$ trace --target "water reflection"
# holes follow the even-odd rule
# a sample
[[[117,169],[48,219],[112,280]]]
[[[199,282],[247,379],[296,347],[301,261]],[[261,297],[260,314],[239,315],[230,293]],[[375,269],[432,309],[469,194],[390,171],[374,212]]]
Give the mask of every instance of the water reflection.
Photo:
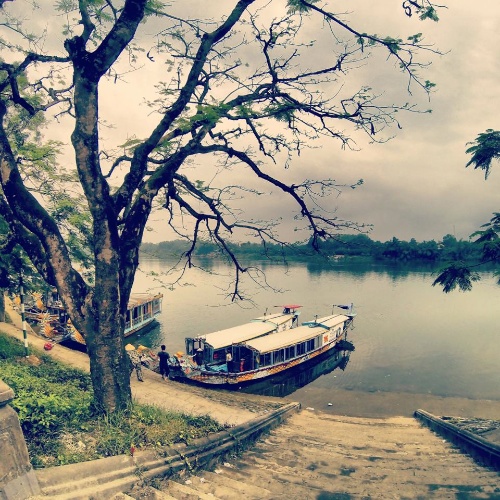
[[[351,352],[354,351],[354,345],[348,341],[342,341],[338,347],[322,355],[296,367],[261,381],[254,382],[238,388],[240,392],[278,397],[284,397],[290,395],[298,389],[305,386],[320,377],[330,373],[336,369],[345,370],[349,361]]]
[[[401,263],[385,263],[383,264],[375,262],[352,262],[348,260],[340,259],[340,260],[328,262],[312,262],[306,263],[307,270],[310,276],[317,278],[330,273],[341,273],[354,278],[363,278],[375,274],[379,277],[387,276],[393,281],[397,281],[407,278],[412,275],[423,273],[428,273],[433,274],[439,269],[439,265],[432,263],[421,263],[417,264]]]

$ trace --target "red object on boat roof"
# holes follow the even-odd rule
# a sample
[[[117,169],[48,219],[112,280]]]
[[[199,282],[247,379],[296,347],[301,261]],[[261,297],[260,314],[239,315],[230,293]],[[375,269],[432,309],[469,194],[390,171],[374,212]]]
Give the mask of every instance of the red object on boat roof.
[[[281,307],[291,309],[296,309],[301,307],[303,306],[299,305],[291,304],[293,305],[289,305],[275,306],[277,307]]]

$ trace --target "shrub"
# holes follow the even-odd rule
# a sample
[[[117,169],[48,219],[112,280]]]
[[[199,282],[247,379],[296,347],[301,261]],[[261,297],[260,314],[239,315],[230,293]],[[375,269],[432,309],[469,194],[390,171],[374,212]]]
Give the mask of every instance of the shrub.
[[[0,360],[7,359],[15,357],[24,355],[24,347],[22,343],[16,339],[5,335],[0,335]]]
[[[34,366],[25,361],[23,344],[0,333],[0,376],[15,392],[16,396],[11,405],[17,412],[27,443],[32,465],[37,468],[72,463],[108,456],[129,453],[132,445],[136,448],[157,447],[179,442],[184,442],[222,430],[222,426],[208,416],[194,417],[175,412],[170,412],[156,406],[135,404],[127,411],[96,418],[91,412],[93,395],[90,376],[78,370],[61,365],[45,355],[37,353],[42,362],[39,366]]]

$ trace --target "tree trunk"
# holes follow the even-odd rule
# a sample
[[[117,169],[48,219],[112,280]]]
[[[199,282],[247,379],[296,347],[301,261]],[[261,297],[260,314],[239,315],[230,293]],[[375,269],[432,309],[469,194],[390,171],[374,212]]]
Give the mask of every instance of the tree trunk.
[[[90,359],[91,376],[94,390],[94,402],[97,412],[102,413],[129,409],[132,400],[130,385],[129,359],[124,349],[124,316],[120,314],[119,297],[115,285],[96,295],[93,302],[92,310],[87,313],[85,326],[87,351]]]
[[[129,363],[123,347],[123,341],[118,328],[111,327],[104,333],[105,328],[101,327],[100,332],[92,335],[87,332],[86,341],[89,356],[92,382],[94,390],[94,402],[97,412],[102,413],[129,409],[132,399],[130,385]]]
[[[0,289],[0,322],[5,322],[5,291],[4,289]]]

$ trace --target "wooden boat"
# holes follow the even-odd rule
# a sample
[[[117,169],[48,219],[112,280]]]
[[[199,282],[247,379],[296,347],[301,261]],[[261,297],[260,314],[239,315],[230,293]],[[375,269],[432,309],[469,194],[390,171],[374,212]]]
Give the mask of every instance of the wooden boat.
[[[26,311],[27,320],[39,325],[39,333],[55,342],[61,342],[71,340],[80,344],[85,344],[84,338],[74,327],[56,291],[52,291],[44,300],[41,294],[34,294],[32,302]],[[133,293],[130,298],[127,311],[124,335],[129,336],[150,325],[161,312],[163,294]]]
[[[171,378],[178,378],[203,384],[219,386],[249,383],[253,381],[263,379],[297,366],[310,360],[332,349],[346,337],[348,328],[352,326],[355,315],[352,305],[340,307],[349,309],[343,314],[334,314],[307,322],[298,327],[284,331],[275,331],[269,334],[233,343],[227,349],[231,355],[231,361],[218,360],[206,363],[203,359],[197,361],[196,356],[183,355],[177,354],[171,361]]]
[[[276,332],[288,330],[297,326],[300,305],[287,305],[282,306],[282,312],[264,315],[253,320],[248,323],[230,328],[194,337],[189,337],[185,339],[186,349],[186,355],[196,359],[196,364],[218,364],[221,362],[225,362],[227,349],[233,345],[239,343]]]
[[[351,353],[354,349],[354,345],[350,341],[342,340],[333,348],[321,355],[315,357],[306,362],[272,376],[250,382],[252,383],[237,385],[230,385],[224,386],[228,389],[233,389],[244,393],[278,397],[285,397],[289,395],[320,377],[330,373],[337,369],[344,371],[349,363]]]

